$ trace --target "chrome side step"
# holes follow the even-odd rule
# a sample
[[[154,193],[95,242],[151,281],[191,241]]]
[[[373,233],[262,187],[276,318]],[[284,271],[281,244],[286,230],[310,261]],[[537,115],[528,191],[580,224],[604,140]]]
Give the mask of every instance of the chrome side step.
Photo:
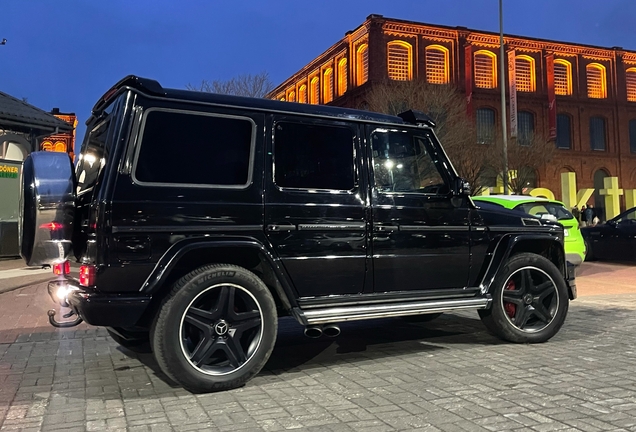
[[[328,307],[304,311],[299,309],[295,310],[296,319],[305,325],[310,325],[368,319],[404,316],[469,309],[484,309],[488,307],[491,301],[490,296],[484,297],[465,299],[433,300],[425,301],[393,303],[382,305],[347,306],[343,307]]]

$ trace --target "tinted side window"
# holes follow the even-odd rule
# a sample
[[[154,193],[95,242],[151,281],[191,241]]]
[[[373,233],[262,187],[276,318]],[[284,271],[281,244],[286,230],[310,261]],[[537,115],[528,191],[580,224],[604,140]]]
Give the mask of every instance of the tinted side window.
[[[343,127],[285,122],[280,122],[275,126],[274,147],[275,182],[278,186],[293,188],[341,190],[352,190],[355,186],[355,171],[354,132],[349,128]]]
[[[373,165],[376,188],[382,192],[415,192],[445,195],[449,190],[443,179],[432,156],[428,151],[432,146],[426,133],[421,136],[416,136],[406,131],[393,131],[377,130],[372,133],[371,138],[373,149]]]
[[[193,113],[153,110],[147,114],[143,128],[143,135],[134,173],[138,182],[189,185],[216,185],[230,187],[246,187],[251,181],[250,165],[253,139],[254,124],[250,119]]]

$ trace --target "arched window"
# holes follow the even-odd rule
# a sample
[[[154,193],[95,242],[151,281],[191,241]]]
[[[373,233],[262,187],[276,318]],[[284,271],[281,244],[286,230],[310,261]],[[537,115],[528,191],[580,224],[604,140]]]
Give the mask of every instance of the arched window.
[[[320,88],[319,81],[320,81],[318,76],[316,76],[311,79],[310,84],[309,104],[319,104],[319,92]]]
[[[393,80],[404,81],[412,79],[412,47],[409,43],[402,41],[392,41],[387,44],[388,60],[388,72],[389,78]]]
[[[535,66],[535,61],[532,57],[524,55],[515,56],[515,73],[516,87],[517,91],[526,92],[534,92],[536,89]]]
[[[49,141],[44,141],[43,143],[42,141],[41,147],[43,151],[53,151],[53,143]]]
[[[627,100],[631,102],[636,102],[636,67],[633,67],[626,70],[626,80],[627,96]]]
[[[633,119],[629,121],[629,135],[630,149],[631,153],[636,153],[636,119]]]
[[[426,47],[426,52],[425,56],[426,62],[426,74],[427,82],[434,84],[445,84],[449,82],[448,49],[439,45],[431,45]]]
[[[328,103],[333,100],[334,88],[334,83],[333,68],[327,68],[323,73],[323,103]]]
[[[356,83],[358,86],[364,84],[368,79],[368,46],[366,43],[358,45],[356,52]]]
[[[65,143],[60,141],[55,143],[54,151],[57,152],[66,152],[66,145]]]
[[[599,64],[595,63],[591,63],[586,66],[587,82],[587,92],[589,98],[607,98],[606,83],[606,71],[605,67]]]
[[[478,143],[483,144],[490,144],[494,142],[495,134],[495,110],[488,108],[480,108],[476,110],[476,119],[477,139]]]
[[[556,59],[554,62],[554,80],[555,94],[560,95],[572,95],[572,71],[571,63],[565,60],[560,59]]]
[[[565,114],[557,114],[557,128],[556,147],[559,149],[571,149],[571,119],[569,115]]]
[[[287,101],[291,102],[295,102],[296,100],[296,94],[294,90],[289,90],[287,94]]]
[[[527,146],[531,145],[534,135],[534,114],[530,112],[524,111],[519,111],[518,114],[518,135],[517,140],[518,144],[523,146]]]
[[[343,57],[338,63],[338,96],[342,96],[347,90],[348,80],[348,74],[347,59]]]
[[[301,84],[298,90],[298,102],[303,103],[307,103],[307,87],[305,84]]]
[[[474,53],[474,74],[475,86],[479,88],[484,88],[491,89],[497,87],[496,56],[495,54],[489,51],[482,50]]]
[[[590,134],[590,145],[592,150],[605,151],[606,149],[606,136],[605,119],[601,117],[591,117],[589,126]]]

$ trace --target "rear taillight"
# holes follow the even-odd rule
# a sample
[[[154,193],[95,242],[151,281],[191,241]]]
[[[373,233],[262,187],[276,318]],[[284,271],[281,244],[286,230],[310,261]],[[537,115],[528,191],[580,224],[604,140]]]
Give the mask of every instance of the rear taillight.
[[[95,285],[96,269],[94,265],[80,265],[79,281],[80,285],[87,287]]]
[[[63,229],[64,227],[62,223],[56,222],[51,222],[49,223],[45,223],[40,225],[40,229],[45,229],[51,231],[58,231]]]
[[[53,264],[52,268],[55,275],[66,275],[70,273],[70,260],[69,262],[68,260],[60,263]]]

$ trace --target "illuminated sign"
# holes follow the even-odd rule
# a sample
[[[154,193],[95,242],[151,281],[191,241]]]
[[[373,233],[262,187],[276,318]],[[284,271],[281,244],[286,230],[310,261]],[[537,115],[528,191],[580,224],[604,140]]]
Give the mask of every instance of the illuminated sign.
[[[5,165],[0,165],[0,178],[18,178],[19,170],[18,172],[18,167],[11,166]]]

